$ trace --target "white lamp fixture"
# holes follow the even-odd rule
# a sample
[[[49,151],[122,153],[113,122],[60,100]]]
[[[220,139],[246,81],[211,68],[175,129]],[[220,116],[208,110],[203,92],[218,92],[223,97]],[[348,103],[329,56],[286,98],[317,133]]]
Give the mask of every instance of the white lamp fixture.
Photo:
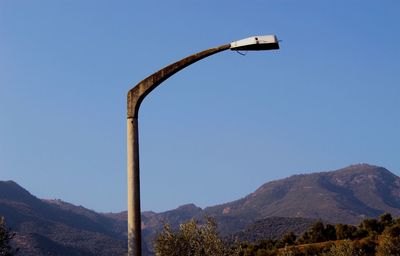
[[[279,43],[277,37],[274,35],[263,35],[261,36],[255,36],[247,38],[232,42],[230,45],[230,49],[233,50],[248,50],[252,51],[261,50],[270,50],[279,49]]]

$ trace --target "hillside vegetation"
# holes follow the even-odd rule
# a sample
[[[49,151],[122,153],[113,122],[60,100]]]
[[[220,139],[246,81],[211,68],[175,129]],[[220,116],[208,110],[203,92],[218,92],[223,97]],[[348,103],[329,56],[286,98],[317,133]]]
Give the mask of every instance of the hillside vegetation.
[[[216,231],[216,223],[209,219],[202,225],[193,220],[181,225],[178,229],[172,230],[169,225],[165,225],[163,230],[157,237],[155,241],[155,251],[157,256],[178,256],[182,255],[193,256],[226,256],[230,255],[245,256],[400,256],[400,219],[393,219],[391,215],[387,213],[382,215],[379,219],[365,219],[357,226],[346,224],[340,224],[332,225],[317,221],[307,230],[298,237],[291,231],[287,233],[280,239],[266,239],[254,242],[240,241],[233,242],[224,241],[219,237]]]
[[[253,243],[241,243],[242,256],[271,256],[275,255],[310,256],[400,256],[400,219],[393,219],[390,213],[382,214],[379,219],[365,219],[357,226],[346,224],[338,224],[334,225],[328,224],[324,225],[320,220],[316,222],[305,232],[300,237],[291,232],[287,233],[282,239],[276,240],[263,240]]]

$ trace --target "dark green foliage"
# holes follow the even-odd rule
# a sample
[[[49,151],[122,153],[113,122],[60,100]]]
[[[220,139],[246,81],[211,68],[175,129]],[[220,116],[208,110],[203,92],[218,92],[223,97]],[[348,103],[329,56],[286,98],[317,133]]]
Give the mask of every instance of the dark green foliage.
[[[295,242],[297,237],[296,236],[291,230],[290,232],[286,233],[281,240],[282,244],[285,246],[289,245],[293,245]]]
[[[383,213],[385,214],[381,215],[379,219],[380,223],[384,226],[390,226],[394,224],[394,221],[392,215],[389,213]]]
[[[302,235],[299,240],[300,243],[315,243],[327,241],[336,240],[337,234],[336,227],[328,223],[325,227],[324,224],[320,221],[318,221],[313,224],[311,228]],[[343,226],[339,227],[343,229]]]
[[[310,238],[309,242],[314,243],[321,242],[325,241],[325,229],[324,225],[321,221],[317,221],[311,228],[310,233]]]
[[[384,225],[376,219],[365,219],[360,223],[359,228],[367,231],[369,235],[380,234],[384,229]]]
[[[277,242],[276,240],[263,240],[259,242],[257,246],[260,248],[262,248],[268,250],[274,250],[276,248]]]
[[[352,239],[361,239],[367,237],[368,237],[369,233],[367,230],[361,229],[356,229],[352,234]]]
[[[241,241],[256,242],[261,240],[272,239],[280,239],[287,233],[292,231],[293,233],[298,235],[301,234],[312,226],[315,220],[311,219],[297,218],[275,217],[263,219],[257,221],[248,227],[244,230],[240,232],[236,233],[230,237],[230,240],[235,241],[237,238]],[[285,244],[281,245],[284,246]]]
[[[336,232],[336,238],[339,240],[349,239],[353,239],[354,235],[357,230],[358,229],[354,226],[345,224],[338,224],[335,226]]]
[[[337,239],[336,236],[336,231],[335,226],[331,225],[332,224],[327,224],[324,231],[324,236],[326,241],[332,241]]]
[[[239,246],[241,250],[240,253],[241,256],[260,256],[258,255],[265,256],[272,256],[272,255],[276,256],[277,254],[277,243],[279,243],[279,241],[273,240],[262,240],[257,243],[253,243],[243,242]]]
[[[16,250],[13,249],[10,244],[11,240],[14,238],[15,234],[16,233],[11,232],[10,230],[5,224],[4,218],[0,216],[0,255],[3,256],[10,256],[15,255],[16,251]]]

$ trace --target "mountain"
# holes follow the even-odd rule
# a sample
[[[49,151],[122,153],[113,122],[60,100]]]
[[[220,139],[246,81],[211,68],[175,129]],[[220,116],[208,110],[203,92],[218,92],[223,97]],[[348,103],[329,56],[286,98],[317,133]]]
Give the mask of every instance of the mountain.
[[[0,215],[5,216],[7,223],[13,230],[17,232],[16,240],[17,246],[21,249],[20,254],[25,255],[109,255],[122,255],[126,247],[126,240],[124,234],[119,233],[115,228],[115,224],[112,219],[90,210],[57,200],[41,200],[32,195],[16,183],[12,181],[0,181]]]
[[[339,170],[297,175],[292,176],[284,179],[268,182],[249,195],[241,199],[231,202],[201,209],[192,204],[182,206],[176,209],[161,213],[147,212],[143,213],[143,233],[144,239],[149,246],[156,233],[162,229],[163,223],[169,223],[173,227],[177,228],[179,224],[193,218],[203,221],[206,216],[215,218],[218,224],[220,233],[224,236],[230,236],[234,234],[241,239],[260,238],[278,238],[286,232],[290,230],[300,233],[307,229],[308,225],[317,219],[332,223],[358,224],[363,219],[377,217],[385,212],[389,212],[394,216],[400,216],[400,178],[384,168],[366,164],[357,164]],[[286,217],[281,219],[275,217]]]
[[[357,224],[365,218],[375,218],[387,211],[394,216],[400,216],[400,178],[384,168],[366,164],[357,164],[339,170],[307,174],[295,175],[287,178],[266,183],[249,195],[241,199],[231,202],[206,208],[202,210],[193,205],[188,205],[163,213],[149,213],[143,220],[144,231],[151,234],[156,230],[161,230],[163,222],[170,223],[173,228],[182,221],[192,218],[203,220],[207,216],[215,218],[219,226],[220,233],[226,237],[236,233],[239,238],[246,239],[250,237],[259,237],[269,238],[273,237],[277,238],[291,229],[298,232],[307,228],[309,224],[318,219],[331,223],[338,223]],[[271,235],[271,229],[277,230],[276,225],[281,225],[280,232]],[[279,220],[273,217],[285,217],[287,220]],[[248,234],[253,231],[253,235]]]
[[[235,201],[202,209],[192,204],[185,205],[162,213],[142,212],[142,231],[145,251],[144,255],[151,255],[152,242],[157,232],[161,230],[164,223],[170,223],[173,228],[193,218],[203,221],[205,216],[213,217],[217,221],[220,233],[224,236],[250,240],[278,238],[290,230],[300,234],[317,218],[332,223],[343,223],[356,224],[365,218],[374,218],[388,211],[394,216],[400,216],[400,178],[384,168],[365,164],[358,164],[334,171],[295,175],[287,178],[266,183],[248,196]],[[116,213],[99,213],[58,200],[43,200],[35,197],[16,183],[11,181],[0,181],[0,216],[5,216],[8,225],[17,232],[16,242],[21,249],[21,255],[123,255],[126,249],[126,212]]]
[[[203,211],[208,215],[217,216],[238,217],[242,219],[256,220],[274,216],[285,217],[295,217],[319,219],[334,223],[345,223],[356,224],[366,217],[376,217],[385,212],[389,212],[396,216],[400,216],[400,178],[384,168],[365,164],[358,164],[335,171],[296,175],[280,180],[269,182],[263,185],[253,193],[239,200],[232,202],[207,208]]]

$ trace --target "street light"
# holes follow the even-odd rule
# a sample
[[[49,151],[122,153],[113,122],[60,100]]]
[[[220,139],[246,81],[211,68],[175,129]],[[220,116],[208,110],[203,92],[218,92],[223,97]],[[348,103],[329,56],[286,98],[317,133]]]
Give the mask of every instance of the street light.
[[[154,89],[164,81],[176,73],[188,66],[202,59],[227,49],[248,51],[249,50],[268,50],[279,49],[279,44],[275,35],[267,35],[263,36],[256,36],[247,38],[217,47],[206,50],[187,57],[164,68],[144,79],[128,92],[127,99],[127,159],[128,181],[128,256],[141,256],[141,221],[140,198],[139,156],[138,112],[141,103],[146,96]]]

